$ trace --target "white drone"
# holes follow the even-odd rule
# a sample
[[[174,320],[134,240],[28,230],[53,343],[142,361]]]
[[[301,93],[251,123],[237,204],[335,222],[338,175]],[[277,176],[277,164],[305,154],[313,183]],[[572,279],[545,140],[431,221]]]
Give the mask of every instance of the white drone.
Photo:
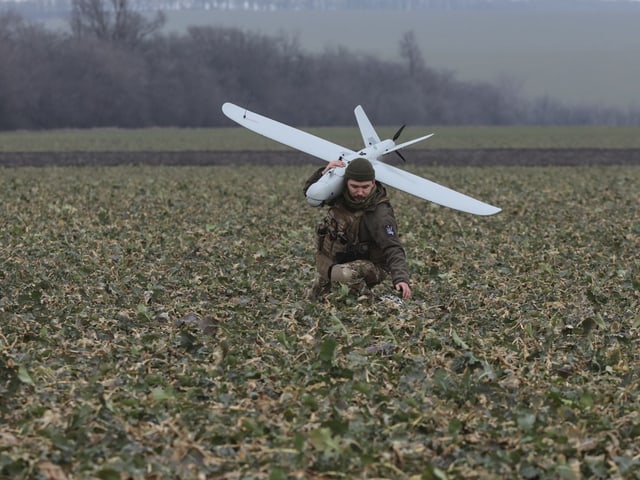
[[[395,141],[404,127],[399,130],[392,139],[381,140],[372,125],[361,106],[357,106],[354,111],[365,146],[362,150],[354,151],[258,114],[231,103],[225,103],[221,109],[227,117],[250,130],[278,142],[329,162],[333,160],[343,160],[345,167],[334,168],[325,173],[318,181],[309,187],[306,194],[308,203],[314,206],[318,206],[341,194],[345,184],[344,173],[349,162],[356,158],[367,158],[374,167],[376,179],[384,184],[440,205],[476,215],[492,215],[498,213],[501,209],[445,187],[396,167],[387,164],[380,160],[384,155],[393,152],[399,153],[400,149],[427,139],[434,134],[431,134],[397,145]]]

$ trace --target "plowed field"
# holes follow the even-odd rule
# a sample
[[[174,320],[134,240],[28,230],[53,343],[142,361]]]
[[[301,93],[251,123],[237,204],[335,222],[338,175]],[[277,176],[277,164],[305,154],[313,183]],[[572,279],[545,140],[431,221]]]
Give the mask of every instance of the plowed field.
[[[302,164],[317,160],[305,154],[291,151],[202,151],[200,152],[74,152],[0,153],[0,166],[46,166],[143,164],[148,165],[215,165],[238,164]],[[636,149],[479,149],[475,150],[459,149],[427,149],[404,152],[409,164],[424,165],[521,165],[541,166],[546,165],[623,165],[640,164],[640,150]],[[392,157],[392,162],[396,162],[396,158]]]

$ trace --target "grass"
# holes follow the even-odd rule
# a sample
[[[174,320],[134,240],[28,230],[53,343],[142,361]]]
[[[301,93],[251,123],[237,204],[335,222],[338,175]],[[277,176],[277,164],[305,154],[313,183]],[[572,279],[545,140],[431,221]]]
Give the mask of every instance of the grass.
[[[392,197],[409,259],[415,298],[403,306],[382,302],[365,306],[336,288],[328,304],[308,303],[304,295],[313,278],[313,226],[323,213],[305,205],[299,187],[313,167],[120,167],[4,169],[0,178],[0,412],[0,478],[253,478],[257,479],[314,478],[640,478],[639,353],[640,295],[638,167],[422,168],[416,172],[504,208],[496,217],[474,217],[435,206],[393,190]]]
[[[186,151],[280,150],[289,148],[239,127],[205,129],[154,128],[146,129],[103,129],[0,132],[0,152],[44,152],[105,151]],[[431,132],[435,133],[434,137],[412,148],[472,149],[485,148],[588,148],[627,149],[640,148],[640,127],[424,127],[408,126],[401,139],[409,140]],[[363,145],[358,128],[346,128],[326,127],[307,129],[312,133],[349,148],[357,149]],[[377,130],[381,138],[391,138],[398,127],[382,127]]]

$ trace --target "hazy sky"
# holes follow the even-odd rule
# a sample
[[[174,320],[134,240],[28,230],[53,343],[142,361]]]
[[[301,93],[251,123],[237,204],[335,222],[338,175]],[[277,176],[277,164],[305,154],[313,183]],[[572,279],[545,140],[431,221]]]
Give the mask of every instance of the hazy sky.
[[[597,11],[559,12],[480,12],[476,11],[442,12],[356,12],[281,12],[277,13],[217,12],[211,16],[185,13],[178,18],[171,18],[167,28],[180,28],[188,24],[210,24],[232,26],[267,34],[286,33],[297,37],[303,50],[313,52],[343,46],[352,51],[370,54],[385,59],[397,59],[399,41],[404,32],[413,31],[426,61],[431,66],[452,71],[462,80],[507,81],[529,96],[548,95],[572,104],[582,103],[621,107],[632,105],[640,108],[640,27],[640,9],[636,12]]]

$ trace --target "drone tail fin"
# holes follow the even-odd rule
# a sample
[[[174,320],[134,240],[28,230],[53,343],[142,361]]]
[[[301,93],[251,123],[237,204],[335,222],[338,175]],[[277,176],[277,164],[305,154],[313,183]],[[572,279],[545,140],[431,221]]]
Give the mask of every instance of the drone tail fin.
[[[368,118],[363,109],[361,105],[358,105],[354,111],[356,118],[363,140],[365,148],[382,142]]]

